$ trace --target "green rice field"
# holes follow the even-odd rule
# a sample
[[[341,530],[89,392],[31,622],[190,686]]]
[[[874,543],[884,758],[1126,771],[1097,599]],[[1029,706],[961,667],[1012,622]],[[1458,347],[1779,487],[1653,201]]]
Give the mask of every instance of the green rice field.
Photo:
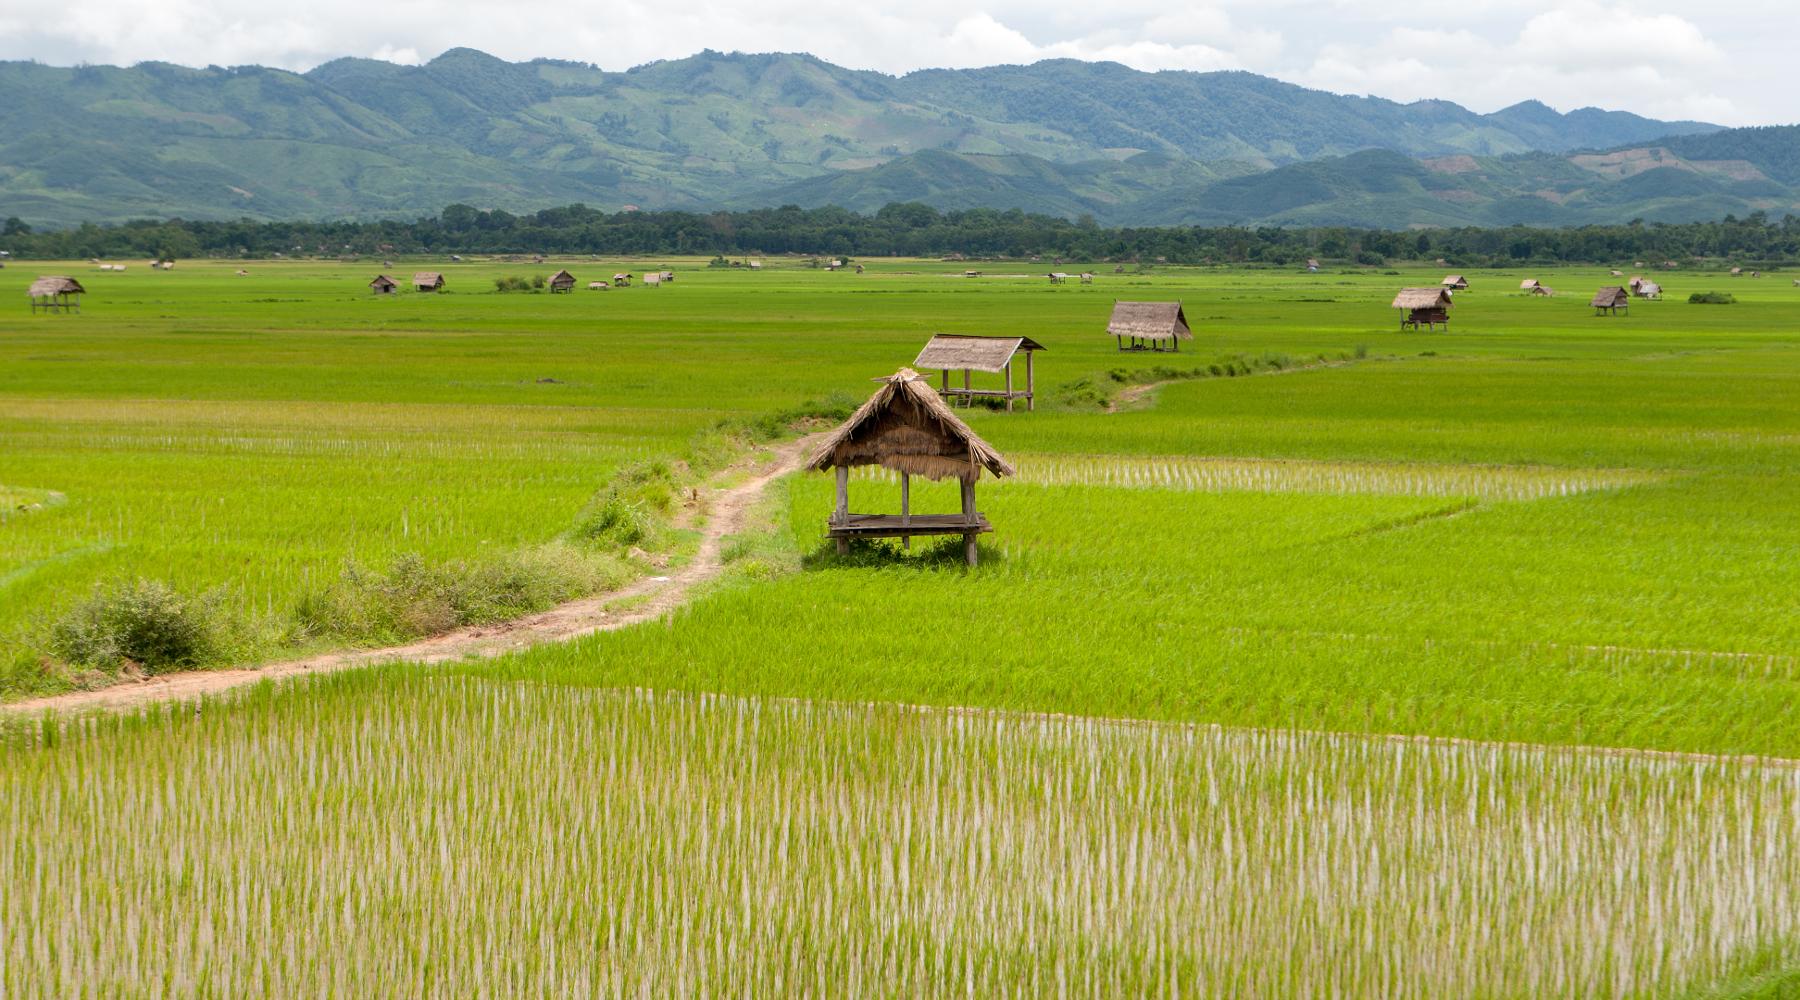
[[[636,469],[707,469],[761,446],[733,431],[774,413],[829,413],[911,360],[932,332],[1029,336],[1040,343],[1036,412],[964,411],[1020,473],[976,492],[994,528],[973,571],[946,547],[828,546],[829,476],[781,480],[725,549],[725,574],[665,620],[486,661],[371,670],[96,721],[12,720],[0,758],[0,993],[7,995],[948,995],[1777,997],[1800,980],[1800,287],[1695,270],[1661,274],[1667,298],[1602,318],[1586,305],[1605,269],[1473,271],[1446,333],[1399,332],[1389,302],[1400,286],[1435,284],[1444,269],[1325,272],[1163,267],[1052,287],[1034,266],[871,260],[862,275],[776,261],[758,274],[686,261],[398,262],[388,273],[443,269],[445,293],[370,296],[368,263],[183,261],[173,272],[17,262],[0,273],[16,304],[0,316],[0,699],[110,683],[132,666],[68,662],[68,621],[135,584],[205,607],[218,634],[201,666],[256,664],[383,636],[313,629],[323,595],[538,570],[538,604],[647,571],[585,529]],[[1121,355],[1103,330],[1114,299],[1180,299],[1196,335],[1178,354]],[[80,316],[30,316],[21,292],[35,274],[71,273],[89,288]],[[574,295],[496,293],[493,279],[567,268],[580,280]],[[853,509],[898,509],[897,478],[863,471],[850,483]],[[675,284],[588,292],[586,281],[665,265]],[[913,482],[914,510],[956,510],[955,485]],[[1524,276],[1568,291],[1549,300],[1516,294]],[[1688,293],[1733,293],[1734,305],[1689,305]],[[677,531],[634,543],[681,551]]]

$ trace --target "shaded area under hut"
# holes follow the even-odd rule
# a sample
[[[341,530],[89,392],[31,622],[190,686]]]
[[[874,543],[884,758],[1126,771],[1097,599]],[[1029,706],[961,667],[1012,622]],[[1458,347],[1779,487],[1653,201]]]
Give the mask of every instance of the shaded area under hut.
[[[1449,291],[1442,287],[1428,288],[1404,288],[1394,299],[1392,307],[1401,311],[1400,327],[1416,329],[1423,327],[1434,329],[1441,324],[1447,330],[1452,299]]]
[[[27,291],[33,314],[41,311],[49,313],[80,312],[80,296],[86,293],[84,287],[75,279],[65,276],[42,276],[32,282]]]
[[[962,421],[921,375],[905,367],[891,376],[877,379],[881,387],[821,444],[808,461],[808,467],[819,471],[836,470],[836,504],[826,530],[840,554],[847,553],[850,539],[899,537],[907,547],[912,536],[962,535],[967,563],[972,567],[978,563],[977,537],[993,528],[976,507],[975,486],[983,471],[999,477],[1014,475],[1015,468]],[[848,478],[851,467],[875,465],[900,473],[901,511],[898,515],[852,513],[849,506]],[[955,514],[912,514],[910,507],[910,477],[918,475],[934,481],[955,477],[961,482],[962,512]]]
[[[1016,400],[1024,398],[1028,412],[1035,409],[1033,354],[1045,348],[1030,339],[1023,337],[991,337],[945,334],[936,334],[914,360],[915,369],[940,369],[940,395],[949,400],[961,400],[965,406],[980,398],[1004,399],[1007,412],[1013,412]],[[1004,375],[1005,389],[978,389],[971,386],[972,371]],[[1025,356],[1025,389],[1020,391],[1014,389],[1012,365],[1016,355],[1022,351]],[[951,387],[950,378],[952,370],[962,371],[961,388]]]
[[[1116,301],[1106,332],[1115,337],[1119,351],[1179,351],[1179,341],[1193,339],[1181,302],[1136,302]]]

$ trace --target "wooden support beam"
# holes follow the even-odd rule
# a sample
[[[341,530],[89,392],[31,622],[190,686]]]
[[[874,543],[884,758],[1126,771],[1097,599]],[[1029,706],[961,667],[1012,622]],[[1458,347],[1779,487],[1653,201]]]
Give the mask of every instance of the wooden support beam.
[[[901,514],[903,527],[909,527],[911,523],[910,506],[910,475],[905,472],[901,472]],[[910,549],[910,535],[902,535],[902,549]]]
[[[848,512],[847,486],[848,482],[848,465],[838,465],[835,470],[836,474],[836,511],[835,520],[841,521],[847,518]]]
[[[971,387],[971,376],[970,369],[965,368],[963,371],[963,388],[966,394]],[[965,407],[969,405],[972,397],[965,395]]]
[[[975,568],[978,564],[977,534],[964,534],[965,559],[968,566]]]
[[[1006,401],[1006,409],[1008,413],[1014,412],[1014,405],[1012,371],[1010,359],[1004,368],[1005,379]]]

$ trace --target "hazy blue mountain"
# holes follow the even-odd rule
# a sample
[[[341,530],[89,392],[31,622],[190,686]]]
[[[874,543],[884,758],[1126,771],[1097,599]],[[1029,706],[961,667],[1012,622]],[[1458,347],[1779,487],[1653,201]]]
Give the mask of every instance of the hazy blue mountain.
[[[808,55],[703,53],[614,73],[563,61],[507,62],[470,49],[455,49],[419,67],[343,58],[302,74],[257,67],[191,69],[150,62],[127,68],[0,63],[0,213],[54,225],[148,216],[306,218],[411,216],[459,202],[518,211],[578,201],[613,210],[623,206],[704,208],[784,199],[872,207],[883,199],[915,198],[947,206],[986,204],[1144,221],[1258,212],[1248,172],[1295,170],[1269,179],[1295,213],[1318,203],[1305,193],[1357,187],[1348,177],[1367,167],[1373,184],[1395,161],[1356,155],[1375,149],[1404,158],[1552,153],[1659,141],[1677,157],[1692,158],[1672,141],[1704,139],[1715,127],[1588,109],[1564,115],[1532,102],[1484,116],[1441,100],[1409,104],[1328,94],[1245,73],[1140,72],[1114,64],[1062,60],[971,70],[930,70],[898,77],[837,67]],[[1776,185],[1792,184],[1791,136],[1743,139]],[[1299,167],[1335,158],[1350,164],[1309,173]],[[1398,194],[1350,194],[1374,207]]]

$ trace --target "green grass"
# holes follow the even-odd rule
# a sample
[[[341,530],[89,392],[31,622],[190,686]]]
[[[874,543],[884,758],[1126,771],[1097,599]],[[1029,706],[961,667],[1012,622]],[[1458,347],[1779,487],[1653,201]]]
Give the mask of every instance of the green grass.
[[[0,319],[0,611],[12,695],[84,679],[44,660],[57,621],[96,591],[154,579],[242,629],[250,660],[332,640],[287,627],[344,565],[410,567],[367,592],[444,596],[585,536],[620,541],[665,487],[655,464],[729,451],[709,430],[723,418],[772,426],[833,394],[859,398],[937,331],[1025,334],[1040,342],[1038,413],[967,413],[1022,474],[977,491],[994,527],[972,572],[942,549],[862,546],[840,559],[822,539],[830,479],[800,475],[773,490],[754,528],[727,542],[725,577],[668,620],[480,664],[366,675],[203,712],[200,721],[46,730],[63,748],[4,750],[10,872],[50,872],[19,905],[54,919],[0,924],[8,976],[53,950],[63,962],[7,991],[64,992],[143,980],[312,992],[351,982],[427,992],[626,990],[761,992],[819,977],[899,994],[1068,979],[1074,992],[1138,992],[1176,981],[1200,992],[1497,995],[1720,995],[1782,988],[1795,964],[1793,819],[1791,769],[1612,757],[1576,745],[1800,758],[1800,290],[1750,284],[1730,310],[1684,303],[1720,276],[1688,275],[1626,318],[1595,320],[1581,295],[1537,300],[1510,293],[1524,273],[1475,272],[1448,334],[1399,334],[1387,305],[1396,286],[1436,281],[1433,272],[1312,276],[1171,268],[1056,289],[1029,277],[951,278],[963,266],[894,260],[859,276],[779,266],[757,275],[678,265],[675,286],[552,297],[488,292],[515,264],[449,264],[450,292],[375,300],[361,290],[375,267],[276,262],[92,274],[83,316]],[[1101,331],[1114,298],[1181,298],[1198,337],[1177,356],[1121,359]],[[1119,413],[1098,404],[1153,363],[1192,373]],[[1345,734],[1405,734],[1562,747],[1407,750]],[[1222,852],[1225,819],[1270,832],[1261,865]],[[894,478],[869,472],[852,484],[855,510],[897,508]],[[766,801],[734,797],[753,784],[811,831],[786,841]],[[952,486],[914,483],[914,510],[956,509]],[[1565,290],[1609,283],[1602,270],[1534,274]],[[581,280],[655,262],[564,262]],[[217,920],[234,930],[190,946],[178,926]],[[80,908],[70,901],[117,883],[151,887]],[[901,892],[876,873],[905,857],[918,880]],[[985,709],[1120,720],[1026,723]],[[751,885],[772,921],[745,924],[741,885]],[[1210,374],[1224,358],[1258,359],[1257,374]],[[1446,960],[1442,928],[1472,929]],[[1132,836],[1159,868],[1120,855]],[[1203,797],[1207,767],[1235,776]],[[225,941],[289,943],[251,955]],[[163,787],[184,804],[155,818]]]

